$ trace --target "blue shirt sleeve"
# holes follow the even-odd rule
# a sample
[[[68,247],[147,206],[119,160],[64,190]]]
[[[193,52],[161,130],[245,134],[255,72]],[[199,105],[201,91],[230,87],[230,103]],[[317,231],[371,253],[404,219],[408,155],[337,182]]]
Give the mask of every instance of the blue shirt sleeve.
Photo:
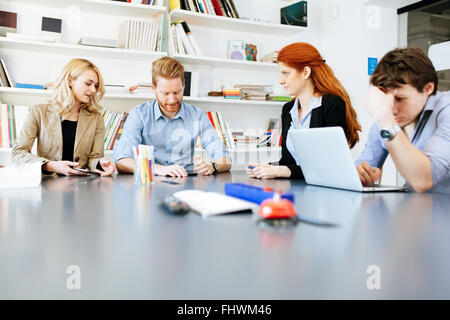
[[[142,138],[143,122],[138,113],[137,109],[135,107],[129,114],[124,124],[122,134],[117,144],[114,148],[114,161],[116,162],[123,158],[133,158],[133,146],[137,146],[142,143]]]
[[[422,151],[428,157],[430,161],[433,183],[434,186],[441,181],[449,178],[450,174],[450,106],[440,111],[436,118],[437,123],[436,126],[436,130],[426,143]]]
[[[358,159],[355,163],[356,166],[360,164],[361,162],[365,161],[369,163],[369,165],[375,168],[381,168],[383,165],[388,155],[388,150],[384,146],[382,139],[380,135],[380,131],[376,123],[374,123],[371,128],[368,137],[368,139],[365,145],[364,149]]]
[[[201,135],[202,146],[206,151],[213,161],[217,160],[224,157],[229,157],[228,151],[209,120],[206,115],[205,112],[201,112],[200,120],[202,128],[201,126],[202,137]]]

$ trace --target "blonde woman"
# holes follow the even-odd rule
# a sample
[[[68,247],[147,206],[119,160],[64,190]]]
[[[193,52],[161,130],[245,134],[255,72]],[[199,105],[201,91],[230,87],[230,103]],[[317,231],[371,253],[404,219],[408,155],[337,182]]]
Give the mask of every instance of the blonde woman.
[[[17,164],[41,161],[43,172],[55,173],[65,175],[85,175],[86,173],[75,170],[79,168],[85,168],[105,176],[113,174],[116,170],[115,165],[104,157],[104,143],[105,127],[99,103],[104,94],[104,85],[100,71],[92,62],[82,59],[72,59],[64,68],[61,74],[55,83],[52,97],[48,104],[37,105],[31,108],[27,119],[19,135],[18,141],[11,154],[12,161]],[[37,156],[31,153],[32,145],[37,137]]]

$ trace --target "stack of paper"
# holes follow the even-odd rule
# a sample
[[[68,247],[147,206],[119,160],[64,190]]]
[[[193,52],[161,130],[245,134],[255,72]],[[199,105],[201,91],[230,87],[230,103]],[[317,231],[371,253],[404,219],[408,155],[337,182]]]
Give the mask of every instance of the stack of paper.
[[[34,163],[26,164],[21,166],[13,167],[15,166],[0,168],[0,188],[28,188],[37,187],[40,185],[42,172],[41,171],[42,162],[35,162]]]

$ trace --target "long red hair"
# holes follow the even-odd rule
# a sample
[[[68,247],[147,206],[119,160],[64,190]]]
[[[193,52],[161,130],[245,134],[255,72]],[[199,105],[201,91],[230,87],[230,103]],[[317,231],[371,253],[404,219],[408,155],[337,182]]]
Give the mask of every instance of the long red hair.
[[[358,122],[356,113],[352,105],[348,94],[331,69],[314,46],[303,42],[297,42],[286,46],[278,53],[277,62],[282,62],[292,68],[296,69],[298,72],[302,72],[306,66],[311,67],[311,73],[310,77],[313,82],[315,92],[321,95],[332,94],[340,97],[345,103],[347,128],[346,137],[351,149],[359,140],[358,131],[361,131],[361,127]]]

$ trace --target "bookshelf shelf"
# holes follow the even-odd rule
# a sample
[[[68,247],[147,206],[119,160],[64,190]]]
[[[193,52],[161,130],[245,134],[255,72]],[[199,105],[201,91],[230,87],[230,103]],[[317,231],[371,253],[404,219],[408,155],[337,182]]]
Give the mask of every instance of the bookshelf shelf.
[[[237,105],[245,105],[266,106],[270,106],[277,107],[281,106],[286,102],[270,101],[245,100],[238,100],[221,98],[201,97],[192,98],[190,97],[183,97],[184,101],[191,103],[207,103],[214,104]]]
[[[79,6],[81,11],[92,12],[98,12],[100,11],[105,14],[127,16],[134,15],[132,16],[144,18],[151,16],[158,12],[166,12],[168,8],[159,6],[138,4],[107,0],[39,0],[38,6],[46,6],[54,8],[65,8],[72,5]],[[37,0],[6,0],[10,2],[29,4],[32,5],[36,5]]]
[[[0,97],[3,103],[18,104],[30,104],[28,103],[22,103],[18,98],[26,99],[27,102],[35,98],[43,98],[41,99],[49,98],[51,94],[51,90],[29,89],[5,87],[0,87]],[[196,103],[219,104],[232,105],[269,106],[276,107],[281,106],[286,102],[268,101],[236,100],[234,100],[221,98],[203,97],[184,97],[183,101],[194,104]],[[155,96],[151,94],[146,95],[142,94],[135,94],[111,92],[104,95],[103,100],[107,101],[116,100],[124,100],[133,101],[137,103],[155,99]]]
[[[274,63],[251,61],[234,60],[228,59],[218,58],[201,56],[187,55],[183,55],[177,54],[172,56],[174,58],[184,64],[205,65],[209,65],[213,67],[222,68],[235,68],[240,70],[247,69],[274,72],[278,72],[278,65]]]
[[[167,52],[149,52],[116,48],[108,48],[88,46],[77,45],[62,43],[51,43],[35,41],[10,39],[4,37],[0,37],[0,47],[6,47],[10,49],[40,51],[46,53],[50,52],[54,53],[63,54],[74,55],[75,53],[79,55],[84,55],[100,57],[106,57],[114,59],[137,59],[146,61],[156,59],[167,55]]]
[[[239,31],[249,33],[258,33],[287,36],[286,34],[294,35],[305,30],[305,27],[285,25],[272,23],[261,22],[218,16],[178,9],[170,11],[170,21],[186,20],[188,24],[195,24],[203,27],[225,29],[229,31]]]

